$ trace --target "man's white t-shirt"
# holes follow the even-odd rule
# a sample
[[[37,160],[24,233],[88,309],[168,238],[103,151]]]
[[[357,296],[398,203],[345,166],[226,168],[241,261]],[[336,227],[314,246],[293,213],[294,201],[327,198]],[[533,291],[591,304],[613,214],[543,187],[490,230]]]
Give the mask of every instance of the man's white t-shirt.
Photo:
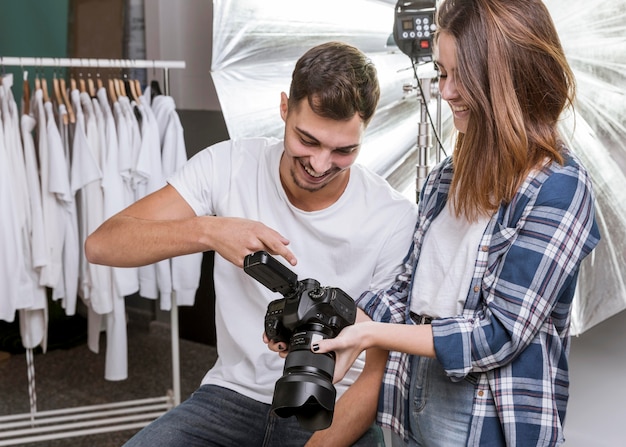
[[[382,288],[391,284],[401,269],[402,262],[411,244],[417,215],[417,206],[388,185],[385,180],[358,164],[351,166],[349,183],[338,201],[324,210],[308,212],[296,208],[289,201],[279,179],[279,164],[283,149],[283,140],[259,138],[222,142],[203,150],[190,159],[188,163],[168,180],[198,215],[213,215],[257,220],[274,229],[290,241],[289,247],[298,260],[297,266],[289,266],[282,258],[276,257],[297,274],[299,279],[314,278],[323,286],[339,287],[355,300],[365,290]],[[264,403],[271,403],[275,383],[283,374],[284,359],[268,349],[262,339],[266,309],[269,302],[283,296],[271,291],[231,263],[216,255],[214,271],[216,303],[215,317],[218,357],[216,364],[205,376],[202,383],[222,386]],[[358,377],[363,365],[362,357],[344,379],[336,385],[338,397]]]

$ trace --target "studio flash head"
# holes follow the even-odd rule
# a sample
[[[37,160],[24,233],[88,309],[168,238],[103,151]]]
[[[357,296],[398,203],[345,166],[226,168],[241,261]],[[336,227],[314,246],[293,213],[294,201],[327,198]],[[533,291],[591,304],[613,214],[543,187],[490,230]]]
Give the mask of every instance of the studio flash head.
[[[416,0],[410,1],[400,0],[396,3],[393,36],[396,44],[401,51],[407,55],[416,63],[432,62],[433,58],[433,52],[432,50],[434,33],[436,29],[435,19],[436,5],[436,0]]]

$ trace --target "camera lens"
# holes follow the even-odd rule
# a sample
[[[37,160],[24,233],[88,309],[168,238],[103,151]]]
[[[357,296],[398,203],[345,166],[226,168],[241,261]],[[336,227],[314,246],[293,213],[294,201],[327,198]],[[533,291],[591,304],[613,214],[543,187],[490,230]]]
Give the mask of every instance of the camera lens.
[[[332,383],[335,363],[334,354],[314,354],[310,348],[313,337],[318,334],[327,339],[331,336],[329,330],[319,323],[310,323],[296,330],[290,340],[289,353],[285,361],[284,374],[276,383],[272,405],[272,409],[279,417],[287,417],[295,415],[301,426],[312,431],[324,429],[331,425],[336,395],[336,391]]]

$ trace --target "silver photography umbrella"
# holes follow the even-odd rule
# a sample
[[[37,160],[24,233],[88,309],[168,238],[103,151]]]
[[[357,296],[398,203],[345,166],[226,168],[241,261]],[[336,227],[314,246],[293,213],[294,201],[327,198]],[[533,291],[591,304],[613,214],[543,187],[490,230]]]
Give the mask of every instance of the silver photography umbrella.
[[[394,27],[395,0],[346,0],[336,1],[270,0],[262,2],[251,0],[215,0],[211,75],[214,81],[230,137],[266,135],[282,137],[282,122],[279,115],[279,93],[288,91],[291,72],[296,59],[310,47],[327,40],[339,40],[354,44],[366,53],[376,65],[381,83],[381,100],[375,117],[368,128],[359,161],[387,178],[391,184],[411,198],[415,197],[416,138],[418,134],[419,104],[415,90],[405,89],[407,85],[416,85],[409,58],[398,49],[390,37]],[[591,173],[597,198],[597,215],[603,239],[591,256],[586,259],[579,278],[578,293],[573,305],[572,334],[579,334],[626,308],[626,0],[600,1],[566,0],[546,0],[577,79],[578,97],[574,110],[563,117],[561,129],[565,141],[580,158]],[[449,108],[444,104],[441,111],[442,142],[448,146],[451,123]],[[418,69],[419,76],[431,71],[428,63]],[[429,108],[436,111],[436,101],[430,100]]]

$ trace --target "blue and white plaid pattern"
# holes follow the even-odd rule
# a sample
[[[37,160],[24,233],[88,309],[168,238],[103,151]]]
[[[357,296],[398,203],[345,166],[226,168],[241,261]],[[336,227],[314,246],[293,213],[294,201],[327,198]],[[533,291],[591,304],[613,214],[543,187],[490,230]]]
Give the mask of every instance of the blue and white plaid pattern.
[[[600,236],[595,220],[593,192],[588,174],[573,155],[567,152],[564,166],[552,163],[528,177],[510,204],[500,207],[489,222],[478,250],[474,274],[462,316],[433,320],[432,325],[437,356],[452,381],[462,380],[469,375],[478,382],[468,442],[469,446],[505,445],[526,446],[554,446],[563,440],[562,426],[568,397],[568,364],[570,312],[580,263],[599,242]],[[408,313],[413,278],[424,238],[429,226],[445,205],[453,172],[452,162],[449,157],[430,173],[419,201],[419,216],[413,243],[405,261],[405,271],[390,289],[364,293],[357,302],[375,321],[413,324]],[[409,355],[392,352],[388,362],[379,404],[378,422],[406,437],[404,423],[409,412],[408,393],[410,368]]]

